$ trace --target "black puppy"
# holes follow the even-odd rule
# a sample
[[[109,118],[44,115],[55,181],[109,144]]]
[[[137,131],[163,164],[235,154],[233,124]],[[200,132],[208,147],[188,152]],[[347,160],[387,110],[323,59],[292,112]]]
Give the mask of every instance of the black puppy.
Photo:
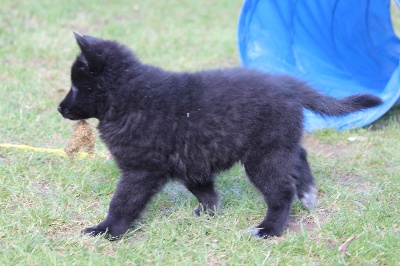
[[[171,179],[178,179],[199,199],[199,206],[195,212],[198,216],[202,210],[212,215],[218,210],[218,196],[213,184],[216,174],[231,167],[236,162],[241,161],[250,180],[262,194],[268,206],[266,217],[258,226],[258,237],[280,236],[286,225],[291,205],[296,194],[308,209],[315,203],[316,193],[314,182],[306,157],[306,153],[300,144],[303,131],[303,107],[321,115],[339,116],[381,104],[381,100],[374,96],[365,94],[336,99],[319,93],[304,83],[288,76],[274,76],[248,69],[239,68],[188,73],[171,72],[140,62],[128,48],[115,42],[75,34],[81,51],[71,69],[72,86],[70,91],[58,107],[59,112],[66,118],[73,120],[96,118],[100,121],[98,127],[101,138],[107,145],[121,171],[121,177],[109,207],[108,217],[95,227],[86,228],[84,232],[93,235],[107,233],[107,237],[118,238],[130,228],[133,221],[137,219],[151,198]]]

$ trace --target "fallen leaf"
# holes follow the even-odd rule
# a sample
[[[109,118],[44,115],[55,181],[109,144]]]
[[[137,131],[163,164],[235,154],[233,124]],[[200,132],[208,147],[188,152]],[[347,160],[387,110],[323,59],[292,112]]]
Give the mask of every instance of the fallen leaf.
[[[12,161],[8,158],[4,156],[0,155],[0,163],[4,163],[7,164],[11,162]]]
[[[343,244],[339,246],[338,251],[343,255],[347,254],[345,253],[346,249],[350,243],[352,241],[358,238],[358,235],[353,235],[347,239]]]

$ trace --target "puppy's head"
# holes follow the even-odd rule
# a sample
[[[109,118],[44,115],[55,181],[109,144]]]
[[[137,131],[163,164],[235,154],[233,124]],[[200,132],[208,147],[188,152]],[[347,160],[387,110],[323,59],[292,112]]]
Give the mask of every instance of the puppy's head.
[[[115,72],[112,68],[110,62],[114,61],[116,54],[118,44],[89,36],[81,36],[75,33],[75,37],[82,52],[77,57],[71,68],[71,88],[65,98],[58,107],[58,110],[65,119],[78,120],[90,118],[99,118],[102,107],[102,99],[109,89],[112,78],[111,73]]]

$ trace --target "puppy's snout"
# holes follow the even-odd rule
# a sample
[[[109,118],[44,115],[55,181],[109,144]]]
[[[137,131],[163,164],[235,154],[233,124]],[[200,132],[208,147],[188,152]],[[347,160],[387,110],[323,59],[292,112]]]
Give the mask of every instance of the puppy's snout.
[[[57,108],[57,111],[61,112],[59,113],[63,115],[64,115],[65,112],[67,112],[67,109],[62,107],[60,104]]]
[[[63,116],[69,113],[69,110],[67,108],[63,107],[60,105],[59,105],[57,109],[59,113],[60,112]]]

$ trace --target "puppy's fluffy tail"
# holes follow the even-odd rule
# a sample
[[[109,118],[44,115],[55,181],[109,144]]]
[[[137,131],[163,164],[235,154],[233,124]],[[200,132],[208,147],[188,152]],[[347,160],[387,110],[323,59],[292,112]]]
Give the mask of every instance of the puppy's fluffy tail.
[[[380,98],[370,94],[359,94],[353,95],[343,98],[338,99],[325,95],[321,94],[308,86],[309,85],[303,84],[303,89],[299,90],[298,91],[302,100],[304,108],[308,109],[314,112],[323,116],[340,116],[348,114],[377,106],[383,103]]]

